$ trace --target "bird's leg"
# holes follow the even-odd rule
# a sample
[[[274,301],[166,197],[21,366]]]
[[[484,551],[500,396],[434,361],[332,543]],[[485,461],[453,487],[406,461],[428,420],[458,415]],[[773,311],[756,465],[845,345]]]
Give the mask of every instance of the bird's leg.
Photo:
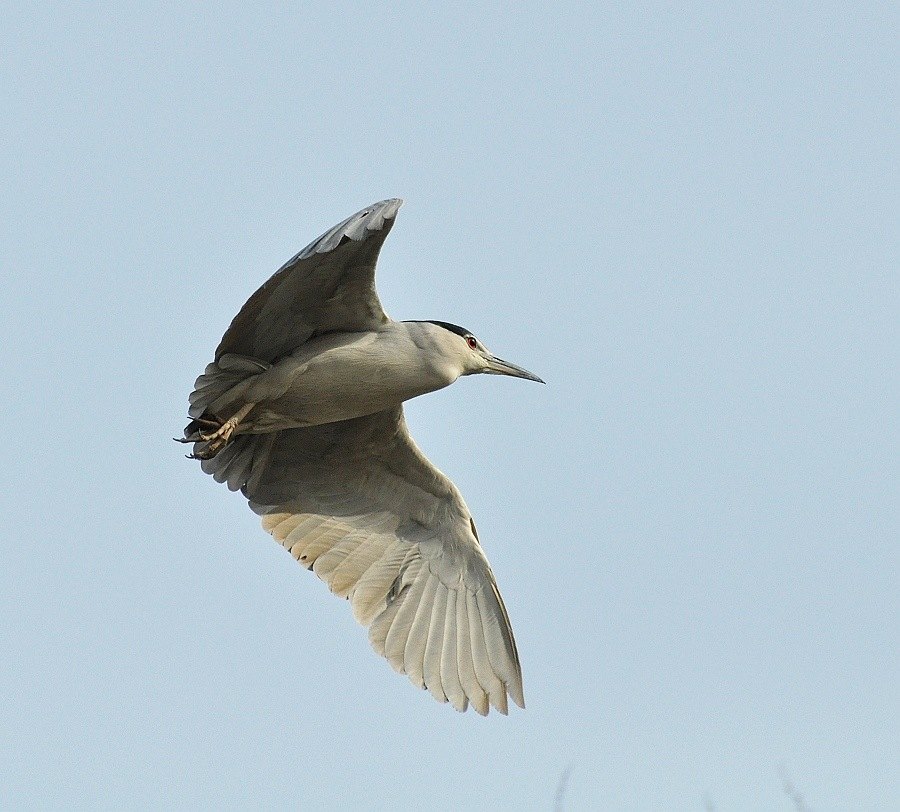
[[[206,417],[203,416],[195,418],[189,418],[200,426],[207,427],[213,427],[217,428],[222,425],[222,420],[216,417]]]
[[[218,428],[222,425],[223,421],[214,415],[195,417],[188,415],[188,419],[192,421],[189,426],[185,429],[186,433],[191,426],[195,426],[205,428]],[[180,438],[173,438],[176,442],[185,443],[192,443],[201,442],[200,433],[196,427],[192,433]]]
[[[218,428],[214,431],[208,434],[199,431],[199,436],[202,441],[208,442],[221,437],[227,441],[243,419],[255,407],[256,403],[247,403],[239,410],[228,419],[218,424]],[[217,425],[216,421],[207,420],[203,422],[213,425]]]
[[[242,421],[257,404],[248,402],[229,418],[223,421],[217,419],[201,418],[196,421],[202,425],[216,428],[207,434],[199,430],[194,438],[184,438],[181,442],[203,442],[207,445],[195,454],[189,455],[193,458],[208,459],[213,457],[226,446]]]

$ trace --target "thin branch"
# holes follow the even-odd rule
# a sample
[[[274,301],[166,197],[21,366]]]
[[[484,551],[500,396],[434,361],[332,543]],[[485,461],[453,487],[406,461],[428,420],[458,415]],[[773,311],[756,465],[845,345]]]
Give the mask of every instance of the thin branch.
[[[564,797],[572,770],[572,765],[570,764],[565,769],[561,775],[556,790],[554,802],[554,812],[564,812]]]

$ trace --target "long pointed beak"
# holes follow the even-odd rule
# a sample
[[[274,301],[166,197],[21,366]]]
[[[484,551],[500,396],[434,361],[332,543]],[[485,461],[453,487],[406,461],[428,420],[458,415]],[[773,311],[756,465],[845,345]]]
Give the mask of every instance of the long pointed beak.
[[[541,383],[545,383],[541,378],[523,368],[493,356],[486,358],[488,364],[487,368],[482,372],[489,374],[505,375],[529,380]]]

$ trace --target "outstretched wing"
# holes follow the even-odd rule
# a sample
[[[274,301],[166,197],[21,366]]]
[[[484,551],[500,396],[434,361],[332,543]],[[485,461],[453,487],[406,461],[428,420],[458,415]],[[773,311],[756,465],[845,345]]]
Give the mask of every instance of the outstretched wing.
[[[217,456],[202,463],[204,470],[236,491],[239,487],[262,518],[263,526],[305,566],[315,572],[337,595],[348,598],[357,621],[368,627],[372,647],[417,686],[427,688],[437,700],[464,711],[470,703],[483,716],[491,705],[506,714],[507,695],[524,708],[521,669],[509,619],[491,570],[478,541],[473,520],[458,489],[420,452],[408,432],[401,408],[353,420],[262,435],[242,435]]]
[[[375,266],[380,249],[391,228],[402,200],[389,199],[365,208],[323,234],[291,259],[251,296],[234,319],[216,350],[216,362],[225,354],[245,356],[269,363],[299,347],[314,334],[331,331],[359,331],[377,327],[386,320],[374,285]]]

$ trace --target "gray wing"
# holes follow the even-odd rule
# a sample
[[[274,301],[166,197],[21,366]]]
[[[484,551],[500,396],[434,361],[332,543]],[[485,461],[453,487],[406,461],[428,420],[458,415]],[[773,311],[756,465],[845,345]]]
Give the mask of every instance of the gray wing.
[[[317,332],[366,330],[382,324],[386,319],[375,289],[374,278],[376,261],[381,247],[391,228],[402,200],[389,199],[367,207],[326,232],[290,260],[251,296],[234,319],[216,350],[216,362],[227,353],[271,362],[297,348]]]
[[[449,702],[461,712],[470,704],[484,716],[491,705],[506,714],[507,695],[524,708],[521,669],[510,623],[492,572],[477,539],[474,522],[457,488],[422,454],[409,435],[401,408],[344,422],[261,435],[242,435],[217,456],[202,463],[203,469],[234,490],[241,489],[262,519],[263,525],[293,556],[327,583],[333,592],[348,599],[357,620],[368,628],[372,647],[417,686],[426,687],[438,701]]]

